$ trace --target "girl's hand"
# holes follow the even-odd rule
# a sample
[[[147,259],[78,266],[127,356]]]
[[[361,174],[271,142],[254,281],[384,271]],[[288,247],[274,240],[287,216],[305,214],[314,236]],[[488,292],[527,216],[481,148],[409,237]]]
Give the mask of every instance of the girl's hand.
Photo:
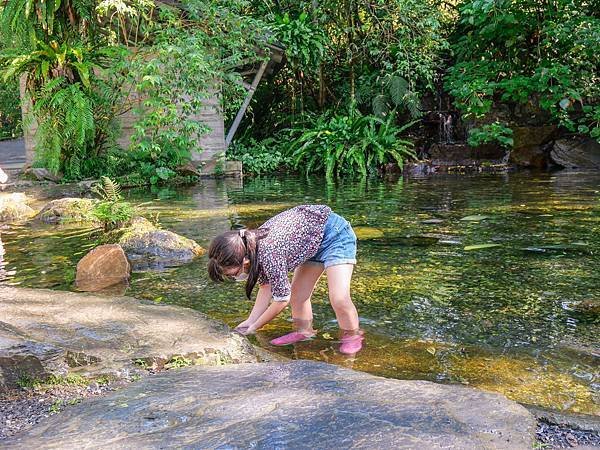
[[[246,320],[237,325],[234,330],[237,331],[248,328],[251,324],[251,323],[248,318]]]
[[[256,331],[256,329],[253,324],[249,326],[244,328],[236,328],[236,331],[243,335],[247,335],[254,334]]]

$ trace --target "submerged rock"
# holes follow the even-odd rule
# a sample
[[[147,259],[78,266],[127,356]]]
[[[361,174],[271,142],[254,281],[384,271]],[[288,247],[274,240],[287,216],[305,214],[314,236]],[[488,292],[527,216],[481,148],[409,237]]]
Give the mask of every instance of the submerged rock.
[[[583,300],[572,304],[571,308],[580,313],[585,314],[600,316],[600,299],[596,298],[588,298],[590,299]]]
[[[352,228],[359,240],[367,240],[377,238],[383,238],[385,233],[381,230],[373,227],[365,226],[357,226]]]
[[[186,263],[203,254],[205,250],[194,241],[170,231],[159,229],[146,219],[142,218],[135,218],[130,226],[118,232],[118,243],[124,250],[134,270],[174,266]]]
[[[143,361],[144,366],[160,368],[177,356],[195,364],[222,364],[228,362],[256,362],[254,350],[247,340],[224,325],[209,319],[201,313],[185,308],[141,302],[133,298],[121,297],[109,297],[45,290],[20,289],[0,286],[0,374],[14,373],[16,367],[26,375],[63,372],[69,368],[77,367],[80,373],[89,374],[108,373],[119,377],[135,368],[135,361]],[[14,376],[10,376],[6,384],[14,383]]]
[[[97,247],[92,250],[81,259],[77,265],[76,284],[78,289],[91,292],[101,290],[113,285],[123,283],[129,279],[131,267],[123,250],[118,244],[107,244]]]
[[[534,442],[535,420],[525,408],[499,395],[459,386],[441,385],[429,382],[385,379],[323,363],[307,361],[294,361],[287,363],[261,363],[209,368],[196,367],[158,374],[102,398],[87,400],[42,423],[36,428],[5,443],[22,448],[50,447],[73,448],[163,448],[167,447],[212,448],[478,448],[529,449]]]
[[[92,215],[94,200],[83,198],[63,198],[50,201],[38,214],[36,218],[44,223],[53,224],[75,223],[88,222],[94,222],[94,218]]]
[[[35,215],[35,211],[27,205],[28,199],[25,194],[19,193],[13,193],[9,194],[0,194],[0,222],[15,222],[29,219],[30,218]]]

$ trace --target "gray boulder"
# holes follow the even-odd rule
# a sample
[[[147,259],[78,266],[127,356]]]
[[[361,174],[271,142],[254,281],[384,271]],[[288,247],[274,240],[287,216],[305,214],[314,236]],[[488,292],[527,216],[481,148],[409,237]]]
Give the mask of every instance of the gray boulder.
[[[419,449],[449,448],[462,449],[529,449],[534,443],[535,419],[526,409],[500,395],[454,385],[441,385],[429,382],[385,379],[323,363],[307,361],[295,361],[287,363],[261,363],[209,368],[195,367],[158,374],[102,398],[87,400],[42,423],[34,429],[4,443],[22,448],[81,448],[146,449],[165,448],[242,449],[246,448],[269,449]]]
[[[147,220],[143,218],[135,218],[130,226],[116,233],[119,235],[117,243],[122,247],[131,263],[133,270],[141,270],[151,268],[157,268],[180,265],[191,261],[206,251],[194,241],[170,231],[159,229]]]
[[[563,167],[567,168],[600,169],[600,143],[593,139],[589,138],[572,138],[570,139],[560,139],[555,142],[550,153],[550,156],[553,162]]]
[[[25,173],[30,175],[39,181],[49,181],[57,183],[62,179],[62,175],[55,175],[51,173],[48,169],[44,168],[29,168]]]
[[[53,345],[35,341],[29,339],[5,322],[0,322],[0,392],[17,387],[20,382],[26,379],[44,379],[51,373],[63,372],[66,365],[63,359],[64,351]]]
[[[0,194],[0,223],[4,222],[11,223],[26,220],[35,215],[35,211],[27,205],[28,199],[25,194],[19,193],[13,193],[9,194]]]
[[[556,133],[556,126],[534,126],[532,127],[517,127],[513,128],[513,135],[514,143],[513,148],[510,154],[510,162],[522,167],[532,167],[542,169],[547,167],[549,160],[547,146],[552,140]]]
[[[127,297],[104,297],[64,292],[0,287],[0,382],[8,388],[16,382],[14,374],[17,369],[24,375],[36,378],[41,374],[62,373],[72,368],[89,375],[108,373],[118,377],[133,369],[136,361],[147,367],[161,368],[176,356],[196,364],[222,364],[228,362],[252,362],[257,360],[253,348],[243,336],[233,332],[226,326],[210,319],[198,312],[184,308],[143,302]]]

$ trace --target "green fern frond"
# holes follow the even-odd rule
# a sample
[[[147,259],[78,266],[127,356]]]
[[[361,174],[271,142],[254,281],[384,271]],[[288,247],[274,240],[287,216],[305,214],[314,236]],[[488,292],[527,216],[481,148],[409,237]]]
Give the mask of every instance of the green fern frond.
[[[390,76],[387,83],[387,87],[391,101],[393,102],[395,106],[399,106],[404,105],[406,96],[410,93],[409,84],[407,80],[402,77],[398,76]]]
[[[121,189],[118,183],[110,179],[109,177],[105,176],[101,177],[102,185],[104,193],[104,199],[108,201],[116,202],[122,199],[121,193]]]

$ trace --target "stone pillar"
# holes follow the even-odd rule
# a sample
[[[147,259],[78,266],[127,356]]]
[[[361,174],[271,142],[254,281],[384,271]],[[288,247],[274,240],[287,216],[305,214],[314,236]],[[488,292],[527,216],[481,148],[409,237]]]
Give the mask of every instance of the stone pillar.
[[[218,159],[225,150],[225,138],[224,121],[220,99],[220,92],[213,90],[210,96],[203,101],[204,105],[199,114],[194,118],[203,124],[209,127],[210,131],[206,134],[201,136],[199,140],[199,146],[201,150],[192,154],[192,161],[195,163],[212,161]]]

